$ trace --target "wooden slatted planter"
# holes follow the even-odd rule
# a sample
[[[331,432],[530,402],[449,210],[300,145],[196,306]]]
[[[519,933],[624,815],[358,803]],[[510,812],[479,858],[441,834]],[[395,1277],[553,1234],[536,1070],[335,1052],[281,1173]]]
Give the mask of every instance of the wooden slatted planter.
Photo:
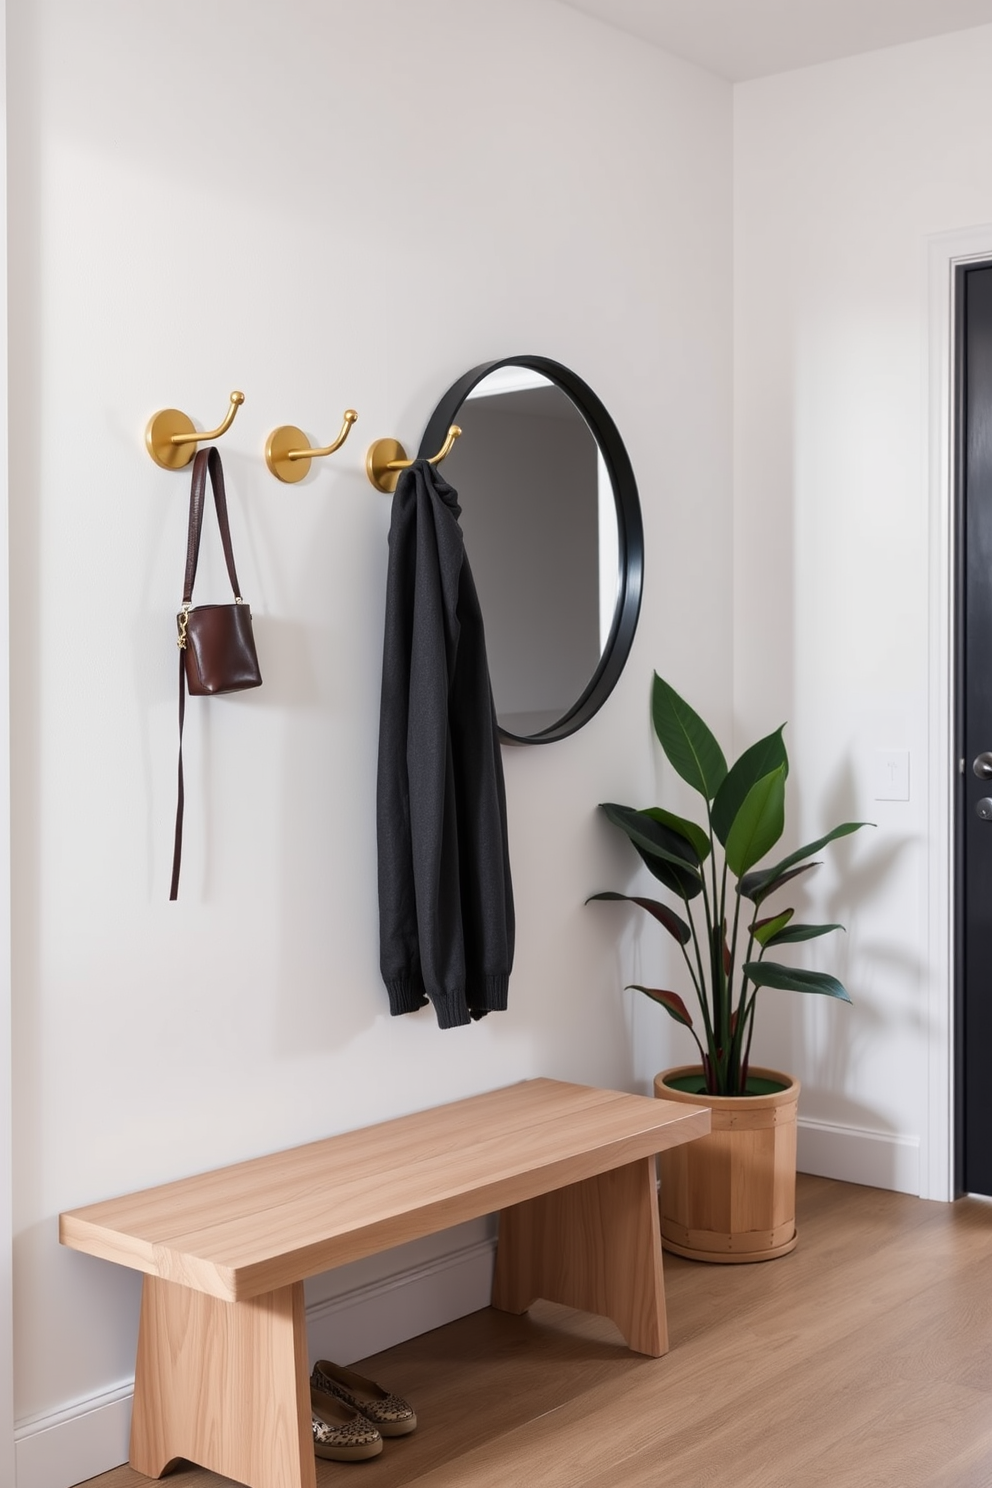
[[[709,1107],[711,1114],[711,1133],[690,1144],[660,1154],[660,1205],[662,1245],[668,1251],[691,1259],[732,1264],[767,1260],[790,1253],[797,1243],[795,1212],[797,1110],[800,1084],[789,1076],[769,1069],[753,1069],[752,1074],[782,1084],[784,1088],[771,1094],[734,1097],[682,1092],[668,1082],[697,1073],[697,1067],[685,1066],[663,1071],[653,1081],[656,1098]]]

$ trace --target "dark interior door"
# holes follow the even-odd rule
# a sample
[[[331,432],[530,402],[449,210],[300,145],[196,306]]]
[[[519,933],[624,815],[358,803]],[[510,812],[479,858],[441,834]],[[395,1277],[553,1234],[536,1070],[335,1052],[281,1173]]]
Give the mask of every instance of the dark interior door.
[[[958,1111],[957,1180],[962,1191],[992,1196],[992,941],[992,264],[962,266],[957,272],[958,424],[958,605],[956,651],[958,713],[957,874],[957,1034]]]

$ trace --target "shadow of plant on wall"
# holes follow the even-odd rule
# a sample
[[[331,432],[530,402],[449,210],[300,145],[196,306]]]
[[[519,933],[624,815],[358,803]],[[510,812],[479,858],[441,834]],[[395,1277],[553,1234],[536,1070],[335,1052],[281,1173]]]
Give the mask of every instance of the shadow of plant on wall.
[[[590,898],[633,902],[654,917],[679,945],[700,1018],[698,1028],[683,997],[673,990],[639,985],[635,988],[659,1003],[674,1020],[689,1030],[699,1051],[706,1092],[730,1097],[754,1092],[748,1069],[758,993],[764,988],[813,993],[850,1002],[844,985],[832,975],[764,959],[768,950],[812,940],[843,927],[838,923],[810,924],[796,922],[791,906],[762,913],[767,901],[818,863],[814,856],[830,843],[869,824],[847,821],[771,865],[759,866],[782,837],[785,821],[785,785],[789,767],[782,726],[752,746],[729,769],[721,747],[706,724],[674,689],[655,673],[652,694],[652,719],[658,741],[675,772],[704,799],[705,827],[659,807],[640,809],[605,802],[602,807],[609,820],[624,832],[649,872],[682,903],[682,915],[658,900],[606,891]]]
[[[793,1045],[802,1059],[806,1119],[890,1136],[897,1134],[898,1126],[886,1113],[884,1095],[874,1106],[847,1092],[853,1089],[879,1089],[879,1070],[870,1066],[876,1050],[884,1049],[886,1062],[891,1061],[898,1038],[914,1038],[926,1043],[940,1031],[933,1026],[926,993],[926,970],[919,951],[886,932],[886,901],[899,893],[901,876],[912,872],[911,857],[925,846],[918,835],[887,833],[884,839],[873,843],[854,860],[847,843],[838,845],[832,880],[820,885],[819,900],[829,918],[844,920],[850,933],[837,949],[837,966],[857,1005],[857,1018],[830,1020],[829,1028],[812,1006],[792,1026]],[[823,796],[830,815],[850,809],[858,794],[853,770],[849,763],[839,769]]]

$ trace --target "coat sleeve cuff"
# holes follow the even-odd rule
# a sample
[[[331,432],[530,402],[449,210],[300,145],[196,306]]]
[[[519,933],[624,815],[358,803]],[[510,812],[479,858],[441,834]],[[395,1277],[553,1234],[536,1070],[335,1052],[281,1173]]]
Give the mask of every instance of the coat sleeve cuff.
[[[427,999],[420,979],[413,977],[401,977],[385,981],[387,990],[391,1015],[396,1016],[416,1011],[426,1005]]]

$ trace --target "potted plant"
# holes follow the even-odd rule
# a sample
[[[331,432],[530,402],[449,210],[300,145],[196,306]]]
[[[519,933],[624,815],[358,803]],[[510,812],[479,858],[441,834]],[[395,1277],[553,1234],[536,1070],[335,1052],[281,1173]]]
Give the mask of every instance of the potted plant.
[[[663,1071],[654,1082],[658,1097],[711,1107],[712,1134],[661,1155],[662,1238],[665,1248],[693,1258],[717,1261],[752,1261],[784,1254],[795,1247],[796,1115],[800,1083],[786,1074],[750,1065],[758,993],[766,986],[851,1000],[836,977],[766,959],[766,953],[842,929],[841,925],[796,923],[793,908],[766,909],[766,901],[815,865],[814,854],[866,823],[847,822],[771,865],[761,865],[783,834],[788,758],[781,728],[755,743],[729,768],[719,743],[703,720],[675,690],[655,673],[652,696],[653,729],[673,769],[704,799],[705,826],[658,807],[639,809],[605,802],[600,809],[623,831],[652,875],[681,902],[682,913],[654,899],[608,891],[591,899],[632,901],[653,916],[680,946],[698,1012],[698,1025],[680,993],[663,988],[635,986],[690,1032],[699,1050],[700,1064]]]

